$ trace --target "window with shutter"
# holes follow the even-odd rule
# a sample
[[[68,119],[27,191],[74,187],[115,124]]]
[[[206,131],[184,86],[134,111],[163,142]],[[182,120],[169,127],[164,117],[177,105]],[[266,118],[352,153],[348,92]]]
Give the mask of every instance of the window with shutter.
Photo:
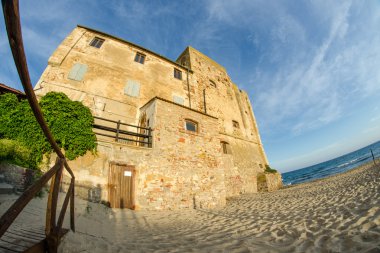
[[[134,97],[139,97],[140,90],[140,86],[139,82],[131,80],[128,80],[124,90],[124,94]]]
[[[84,64],[76,63],[72,68],[69,73],[68,78],[72,80],[78,81],[82,81],[86,72],[87,72],[88,66]]]

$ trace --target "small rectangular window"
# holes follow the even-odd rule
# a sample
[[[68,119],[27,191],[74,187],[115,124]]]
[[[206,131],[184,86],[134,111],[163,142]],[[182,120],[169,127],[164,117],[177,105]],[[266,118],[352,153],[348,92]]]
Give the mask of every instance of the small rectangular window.
[[[210,83],[211,86],[216,88],[217,87],[215,82],[211,80],[210,81],[209,79]]]
[[[233,124],[234,129],[235,128],[239,128],[239,123],[237,121],[233,120],[232,122]]]
[[[173,102],[181,105],[184,105],[184,99],[183,98],[179,96],[173,95]]]
[[[96,37],[91,41],[90,46],[97,48],[100,48],[105,40],[97,37]]]
[[[175,68],[174,69],[174,77],[177,79],[182,80],[182,72],[179,70]]]
[[[139,97],[140,88],[140,84],[136,81],[130,80],[128,80],[126,85],[124,89],[124,94],[134,97]]]
[[[71,69],[68,75],[68,78],[72,80],[78,81],[82,81],[86,72],[87,72],[88,66],[84,64],[76,63]]]
[[[145,55],[138,52],[137,52],[134,60],[136,61],[134,62],[137,62],[141,64],[144,64],[145,60]]]
[[[197,132],[198,130],[198,124],[195,122],[191,120],[185,120],[185,129],[188,131]]]

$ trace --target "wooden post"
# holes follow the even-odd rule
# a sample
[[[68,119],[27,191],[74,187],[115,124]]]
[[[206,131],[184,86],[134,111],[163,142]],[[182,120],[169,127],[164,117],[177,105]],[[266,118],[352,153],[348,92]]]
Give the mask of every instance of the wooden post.
[[[71,193],[73,189],[73,184],[71,183],[65,197],[60,213],[58,220],[56,230],[58,235],[59,234],[60,234],[62,226],[66,212],[69,201],[71,197]]]
[[[117,123],[117,128],[115,141],[118,142],[119,133],[120,127],[120,119]]]
[[[151,137],[152,131],[150,127],[149,126],[148,133],[149,137],[148,138],[148,147],[151,148],[152,148],[152,135]]]
[[[53,190],[51,200],[51,208],[50,227],[50,232],[55,229],[56,225],[56,215],[58,199],[59,190],[62,172],[63,170],[63,166],[62,164],[60,168],[57,172],[55,176],[53,187]]]
[[[45,233],[46,237],[50,232],[52,229],[51,219],[52,209],[52,196],[54,188],[55,181],[55,177],[54,175],[51,179],[50,184],[49,194],[48,197],[46,213]],[[58,161],[58,158],[57,159]]]
[[[70,206],[70,226],[72,231],[75,232],[75,216],[74,218],[75,210],[75,206],[74,202],[75,194],[75,178],[72,178],[71,183],[73,184],[73,188],[71,193]]]
[[[376,163],[374,155],[372,149],[370,149],[371,151],[372,156],[374,164],[376,165]]]

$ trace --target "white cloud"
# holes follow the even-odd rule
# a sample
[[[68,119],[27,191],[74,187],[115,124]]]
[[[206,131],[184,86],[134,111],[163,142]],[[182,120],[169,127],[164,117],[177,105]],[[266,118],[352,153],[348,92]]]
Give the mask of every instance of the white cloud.
[[[320,127],[338,119],[349,111],[355,103],[379,90],[380,74],[376,69],[380,62],[380,36],[376,35],[366,39],[360,39],[350,29],[350,18],[351,6],[348,2],[337,10],[331,21],[329,33],[319,47],[300,45],[299,51],[301,52],[298,57],[293,55],[289,56],[297,59],[285,60],[286,53],[280,56],[283,63],[280,70],[275,73],[271,72],[251,77],[257,85],[256,106],[257,114],[262,118],[265,127],[281,123],[287,129],[297,133]],[[370,27],[374,28],[379,23],[379,19],[373,22]],[[304,51],[309,51],[309,56],[305,58]],[[265,73],[263,70],[254,72]],[[368,33],[361,34],[367,37]]]

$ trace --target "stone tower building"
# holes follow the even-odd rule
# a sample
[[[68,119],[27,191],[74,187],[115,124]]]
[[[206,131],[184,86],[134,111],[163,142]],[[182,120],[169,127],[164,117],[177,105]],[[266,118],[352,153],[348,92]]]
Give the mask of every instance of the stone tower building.
[[[258,176],[262,177],[265,167],[268,163],[260,138],[257,126],[248,95],[234,84],[223,67],[205,55],[191,47],[186,48],[175,62],[154,52],[119,38],[79,25],[60,45],[49,59],[48,65],[35,88],[36,95],[41,96],[50,91],[64,92],[73,100],[80,101],[90,108],[95,118],[94,131],[97,135],[98,146],[96,155],[90,153],[70,163],[76,175],[77,194],[95,201],[103,200],[110,202],[111,206],[143,209],[213,208],[225,205],[227,197],[258,191]],[[265,175],[264,180],[269,190],[277,189],[282,182],[279,174]]]

